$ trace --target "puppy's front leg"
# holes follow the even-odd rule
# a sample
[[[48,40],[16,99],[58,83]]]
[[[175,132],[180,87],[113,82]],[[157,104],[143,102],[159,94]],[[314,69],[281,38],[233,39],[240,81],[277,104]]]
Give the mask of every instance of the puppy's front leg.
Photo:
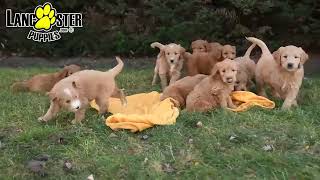
[[[283,110],[290,109],[292,105],[295,105],[296,101],[296,99],[299,89],[297,88],[290,90],[286,97],[284,102],[282,106],[282,108]]]
[[[223,96],[225,95],[220,95],[219,98],[220,103],[219,101],[221,108],[227,108],[228,106],[227,97]]]
[[[233,109],[237,108],[236,107],[233,103],[232,99],[229,95],[227,99],[228,107]]]
[[[39,121],[46,122],[50,120],[59,112],[60,108],[60,107],[56,102],[52,101],[51,100],[50,106],[48,110],[44,116],[38,118]]]
[[[172,73],[169,85],[170,85],[175,82],[180,78],[181,74],[180,72],[174,71],[176,72],[172,72]]]
[[[161,82],[162,90],[164,90],[167,86],[168,82],[167,78],[167,74],[159,74],[159,75]]]
[[[85,117],[85,115],[86,109],[84,108],[81,109],[75,112],[75,117],[74,121],[73,119],[71,123],[74,124],[81,123],[81,122]]]

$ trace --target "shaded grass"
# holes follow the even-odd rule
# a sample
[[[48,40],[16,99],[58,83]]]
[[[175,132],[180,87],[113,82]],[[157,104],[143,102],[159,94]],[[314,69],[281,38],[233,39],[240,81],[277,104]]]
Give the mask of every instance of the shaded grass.
[[[55,69],[32,69],[0,69],[1,82],[0,87],[0,179],[29,179],[40,178],[40,176],[29,171],[26,167],[27,162],[40,154],[49,154],[50,158],[45,167],[48,179],[84,179],[92,173],[96,179],[163,179],[167,178],[190,179],[256,179],[314,179],[320,176],[320,142],[319,138],[320,126],[319,113],[320,97],[320,78],[313,77],[305,81],[300,96],[300,106],[289,111],[283,111],[278,108],[271,110],[255,108],[243,113],[237,113],[221,110],[216,110],[206,113],[193,113],[181,112],[176,124],[172,126],[158,126],[136,134],[125,131],[114,132],[104,125],[104,120],[92,109],[87,112],[85,122],[81,125],[71,125],[70,121],[73,117],[72,113],[63,112],[54,120],[46,124],[38,123],[37,118],[47,110],[49,104],[46,96],[34,93],[12,93],[9,89],[10,84],[17,79],[23,79],[40,72],[51,72]],[[126,70],[117,79],[120,86],[126,89],[127,94],[159,90],[159,86],[151,87],[152,69],[146,70]],[[72,172],[64,172],[63,167],[64,160],[71,160],[73,165]],[[272,145],[273,151],[262,150],[265,145]],[[201,120],[204,126],[196,129],[196,123]],[[142,140],[141,135],[149,135],[147,140]],[[110,133],[116,133],[116,138],[109,137]],[[281,105],[281,101],[276,101],[277,107]],[[229,137],[235,137],[232,141]]]

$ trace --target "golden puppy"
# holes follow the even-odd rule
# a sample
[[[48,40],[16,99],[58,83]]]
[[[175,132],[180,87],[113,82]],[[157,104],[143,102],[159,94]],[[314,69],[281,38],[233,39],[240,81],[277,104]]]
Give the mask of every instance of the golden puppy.
[[[229,44],[225,45],[222,47],[222,58],[225,59],[230,59],[232,60],[236,58],[236,48],[235,46],[227,45]]]
[[[176,100],[174,103],[176,107],[184,108],[187,95],[189,94],[198,83],[206,77],[207,77],[207,75],[197,74],[199,75],[192,76],[188,76],[181,79],[172,84],[165,88],[160,98],[161,101],[165,99],[170,97]]]
[[[76,72],[80,71],[81,69],[79,66],[75,65],[71,64],[73,65],[66,66],[60,71],[55,73],[45,74],[36,75],[29,79],[21,82],[17,82],[12,85],[11,88],[15,91],[25,91],[42,92],[46,92],[50,91],[55,84],[64,78],[65,78],[71,75]]]
[[[152,83],[152,85],[155,85],[157,80],[158,75],[159,75],[161,82],[162,89],[163,89],[168,86],[168,78],[170,79],[169,84],[171,84],[179,79],[181,75],[181,71],[183,67],[183,54],[185,53],[185,49],[179,45],[177,44],[172,43],[167,45],[163,45],[157,42],[155,42],[151,44],[152,49],[156,47],[160,49],[160,52],[157,57],[156,64],[154,71],[154,75]]]
[[[223,60],[222,57],[222,45],[218,43],[208,43],[207,46],[207,52],[200,52],[192,54],[187,52],[183,55],[186,60],[188,75],[191,76],[198,74],[204,74],[208,75],[210,74],[212,69],[216,63]]]
[[[45,115],[37,120],[46,122],[53,118],[59,111],[63,108],[75,113],[75,119],[71,122],[74,123],[81,122],[82,119],[84,119],[86,109],[90,101],[95,100],[100,109],[98,113],[102,114],[106,112],[108,108],[108,98],[113,95],[122,95],[122,93],[117,93],[118,90],[114,79],[116,75],[120,73],[123,67],[123,61],[118,57],[116,57],[118,65],[112,69],[108,71],[104,72],[92,70],[84,70],[76,73],[58,82],[52,89],[48,94],[51,100],[50,107]],[[125,102],[125,97],[121,97],[122,102]]]
[[[187,97],[186,102],[186,109],[189,111],[196,111],[203,112],[218,107],[227,108],[225,107],[236,108],[231,99],[230,94],[234,89],[234,84],[236,81],[237,67],[236,62],[229,59],[225,60],[217,63],[214,67],[211,75],[205,78],[197,85],[195,87],[190,93]]]
[[[195,40],[197,41],[193,41],[191,44],[192,53],[204,52],[208,52],[207,46],[208,48],[208,42],[205,40]]]
[[[276,51],[272,55],[265,43],[259,39],[252,37],[247,38],[250,42],[255,43],[261,48],[262,54],[257,64],[256,69],[256,79],[257,87],[259,95],[266,96],[264,86],[270,86],[273,95],[279,97],[284,100],[282,107],[282,109],[289,109],[293,105],[298,105],[296,100],[304,75],[304,71],[303,64],[308,60],[308,56],[302,48],[290,45],[289,46],[281,47]]]
[[[247,50],[244,56],[242,57],[238,57],[233,61],[237,62],[238,68],[237,76],[237,80],[235,86],[235,90],[238,91],[246,91],[252,87],[253,85],[253,80],[255,76],[255,69],[256,65],[254,61],[250,58],[251,51],[253,50],[256,45],[257,44],[252,44]]]

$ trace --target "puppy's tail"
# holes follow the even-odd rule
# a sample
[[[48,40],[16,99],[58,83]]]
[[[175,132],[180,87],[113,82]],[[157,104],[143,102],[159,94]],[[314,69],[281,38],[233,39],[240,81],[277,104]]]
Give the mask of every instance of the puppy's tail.
[[[262,54],[267,55],[271,55],[271,53],[268,48],[266,44],[261,40],[253,37],[246,37],[247,40],[258,45],[261,49],[262,50]]]
[[[161,50],[163,50],[164,46],[164,45],[158,42],[155,42],[150,45],[152,48],[158,47],[156,48],[159,48]]]
[[[113,77],[117,76],[122,70],[124,65],[123,61],[120,59],[121,58],[117,56],[115,57],[118,63],[117,66],[116,66],[108,71],[108,72],[112,74]]]
[[[28,86],[27,81],[23,81],[21,82],[17,82],[12,85],[11,88],[14,92],[23,91],[27,91],[29,90]]]
[[[242,57],[246,58],[250,58],[250,55],[252,51],[256,46],[256,45],[254,42],[247,50],[244,56]]]

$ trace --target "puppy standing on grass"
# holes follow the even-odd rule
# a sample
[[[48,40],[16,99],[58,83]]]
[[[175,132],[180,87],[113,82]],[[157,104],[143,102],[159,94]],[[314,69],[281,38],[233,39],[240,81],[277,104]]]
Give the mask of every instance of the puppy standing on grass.
[[[106,112],[108,108],[108,98],[112,96],[118,97],[122,100],[122,104],[126,102],[125,98],[122,92],[117,87],[114,79],[121,71],[123,67],[123,62],[119,57],[115,57],[119,65],[108,71],[104,72],[93,70],[84,70],[76,73],[58,82],[52,89],[48,94],[51,100],[50,107],[45,115],[38,119],[45,122],[51,119],[63,108],[75,113],[75,119],[71,122],[74,123],[81,122],[82,119],[84,119],[86,109],[90,101],[95,100],[99,108],[99,113],[102,114]]]
[[[258,94],[266,97],[266,93],[264,87],[267,85],[271,87],[272,92],[273,96],[278,97],[285,100],[282,106],[282,109],[289,109],[293,105],[297,106],[297,100],[296,100],[304,75],[304,71],[303,64],[308,60],[308,56],[302,48],[290,45],[289,46],[281,47],[276,51],[272,55],[265,43],[259,39],[252,37],[247,38],[250,42],[255,43],[261,48],[262,54],[257,64],[256,69],[256,79],[258,90]]]
[[[253,49],[255,48],[256,44],[252,44],[247,50],[244,56],[242,57],[237,57],[237,58],[233,60],[236,61],[238,66],[237,76],[237,80],[235,86],[235,90],[238,91],[246,91],[251,88],[254,84],[252,80],[255,76],[255,71],[256,65],[254,61],[250,58],[250,55]]]
[[[187,97],[186,102],[186,109],[189,111],[194,111],[203,112],[218,107],[226,108],[227,107],[232,108],[236,108],[231,99],[230,94],[234,89],[234,84],[236,80],[237,68],[236,62],[229,59],[217,63],[212,70],[212,74],[205,78],[197,85],[195,87],[190,93]]]
[[[181,79],[172,84],[165,88],[160,98],[161,101],[167,98],[172,98],[177,101],[174,102],[175,106],[181,108],[181,109],[185,107],[185,104],[186,98],[190,92],[194,89],[195,86],[199,83],[205,78],[207,77],[207,75],[199,74],[198,75],[192,76],[188,76]]]
[[[71,65],[66,66],[60,71],[55,73],[45,74],[36,75],[29,79],[21,82],[17,82],[12,85],[11,87],[13,91],[25,91],[42,92],[46,92],[50,91],[55,84],[64,78],[65,78],[71,75],[76,72],[80,71],[82,69],[78,66],[73,64]]]
[[[159,75],[161,82],[162,89],[163,89],[168,86],[168,78],[170,79],[169,84],[171,84],[179,79],[181,75],[181,71],[183,67],[183,54],[185,53],[185,49],[179,45],[177,44],[172,43],[167,45],[163,45],[159,42],[155,42],[151,44],[152,49],[156,47],[160,49],[160,52],[157,57],[156,64],[154,71],[154,75],[152,83],[152,85],[155,85],[157,80],[158,75]]]

